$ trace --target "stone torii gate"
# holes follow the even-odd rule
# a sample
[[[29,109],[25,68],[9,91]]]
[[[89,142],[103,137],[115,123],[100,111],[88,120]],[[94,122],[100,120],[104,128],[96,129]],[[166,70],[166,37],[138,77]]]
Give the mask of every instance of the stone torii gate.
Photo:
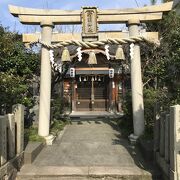
[[[41,36],[41,40],[45,43],[51,45],[52,42],[58,42],[66,40],[78,40],[91,41],[93,40],[84,39],[84,33],[86,33],[86,25],[84,21],[83,14],[81,10],[74,10],[70,11],[60,10],[51,10],[33,9],[9,5],[9,10],[12,15],[19,18],[19,20],[22,24],[35,25],[40,25],[42,29]],[[98,10],[92,6],[91,10],[94,21],[92,21],[94,30],[89,34],[88,38],[93,36],[96,42],[99,34],[99,40],[104,39],[108,37],[112,38],[116,37],[120,38],[131,37],[136,37],[140,35],[139,28],[140,23],[145,23],[151,21],[157,21],[162,19],[163,12],[169,12],[172,8],[172,2],[159,5],[143,7],[144,8],[126,9]],[[131,78],[132,98],[133,114],[134,134],[135,139],[144,133],[144,115],[143,92],[141,72],[141,68],[140,47],[138,43],[135,43],[134,48],[134,57],[131,63]],[[40,99],[39,122],[39,135],[45,137],[49,135],[50,113],[51,85],[51,65],[49,59],[49,50],[42,45],[41,58],[41,66],[40,89]],[[116,24],[119,23],[124,23],[128,25],[129,33],[98,33],[97,24]],[[57,34],[53,33],[53,29],[55,25],[83,24],[84,24],[82,34],[73,34],[75,35],[67,34]],[[27,43],[38,40],[39,35],[35,34],[23,34],[23,41]],[[158,39],[158,35],[155,31],[151,33],[145,33],[142,35],[151,39]],[[87,12],[89,10],[85,8]]]

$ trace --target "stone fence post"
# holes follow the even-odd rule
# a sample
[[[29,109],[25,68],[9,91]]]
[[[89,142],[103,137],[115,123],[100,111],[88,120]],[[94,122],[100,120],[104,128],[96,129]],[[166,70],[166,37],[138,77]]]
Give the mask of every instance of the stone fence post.
[[[157,103],[156,102],[154,109],[154,153],[159,152],[160,146],[160,142],[159,144],[160,140],[160,105]]]
[[[16,143],[16,153],[19,154],[24,150],[24,111],[25,107],[23,105],[19,104],[15,105],[13,107],[13,112],[15,120],[16,126],[16,140],[17,138]]]
[[[16,150],[15,149],[16,145],[15,144],[16,140],[14,139],[16,139],[15,130],[15,119],[14,114],[8,114],[7,124],[8,130],[8,150],[9,150],[8,154],[8,158],[11,159],[14,157],[15,157]]]
[[[165,123],[165,157],[166,163],[170,164],[169,163],[170,157],[169,158],[170,152],[170,127],[169,129],[170,121],[170,115],[168,114],[166,114]]]
[[[180,105],[170,106],[170,148],[170,180],[180,180]]]
[[[7,135],[6,137],[7,133],[7,116],[0,116],[0,166],[4,165],[7,161]]]
[[[165,155],[165,123],[166,113],[164,112],[162,112],[160,118],[160,153],[161,157],[164,157]]]

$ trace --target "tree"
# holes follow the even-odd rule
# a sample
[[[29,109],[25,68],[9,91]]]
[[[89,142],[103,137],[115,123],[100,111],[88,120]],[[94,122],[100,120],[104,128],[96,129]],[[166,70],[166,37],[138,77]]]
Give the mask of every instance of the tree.
[[[9,112],[11,106],[16,103],[21,103],[28,106],[32,105],[32,101],[30,87],[33,76],[33,74],[38,74],[39,72],[39,55],[35,53],[31,50],[26,49],[22,42],[22,36],[17,33],[13,32],[9,32],[8,28],[3,28],[5,27],[0,26],[0,93],[1,91],[0,98],[0,109],[1,111],[5,109]]]
[[[172,95],[179,90],[179,86],[178,86],[180,74],[180,50],[179,52],[180,44],[180,17],[175,14],[174,12],[170,12],[169,14],[164,16],[163,20],[157,24],[151,23],[153,24],[147,24],[147,30],[150,31],[158,31],[159,33],[161,45],[159,47],[155,48],[150,47],[146,46],[142,53],[143,58],[145,63],[143,65],[144,77],[144,81],[145,79],[147,80],[150,76],[154,81],[156,77],[157,79],[158,77],[158,84],[159,88],[167,87],[168,88],[168,92],[172,94]]]
[[[158,31],[160,39],[160,47],[154,48],[151,46],[144,45],[144,49],[142,46],[143,68],[143,79],[144,83],[147,82],[144,87],[145,91],[145,110],[146,122],[150,122],[152,128],[153,126],[153,115],[152,115],[154,107],[154,102],[159,102],[163,106],[164,110],[169,110],[169,105],[180,104],[180,17],[175,14],[174,12],[170,12],[170,13],[164,16],[162,21],[157,24],[155,23],[147,24],[147,31]]]

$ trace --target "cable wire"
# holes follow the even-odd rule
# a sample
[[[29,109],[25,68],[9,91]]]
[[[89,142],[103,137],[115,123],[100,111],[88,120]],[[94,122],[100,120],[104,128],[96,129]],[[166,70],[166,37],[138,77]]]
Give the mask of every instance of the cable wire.
[[[136,0],[135,1],[135,2],[137,6],[138,8],[139,6],[138,1]]]

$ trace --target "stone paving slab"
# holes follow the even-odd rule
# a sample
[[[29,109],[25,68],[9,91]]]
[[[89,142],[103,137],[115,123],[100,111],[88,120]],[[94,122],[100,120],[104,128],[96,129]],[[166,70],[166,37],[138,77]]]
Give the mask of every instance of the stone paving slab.
[[[79,180],[84,179],[82,180],[91,179],[103,179],[101,180],[110,179],[125,179],[129,180],[131,179],[136,180],[134,179],[143,180],[149,179],[148,180],[152,179],[152,174],[149,172],[136,167],[107,167],[95,167],[97,166],[89,167],[69,167],[65,166],[65,167],[61,166],[55,167],[57,166],[43,166],[25,165],[21,170],[21,171],[18,176],[18,179],[69,179],[77,179]]]
[[[88,175],[86,176],[101,175],[124,175],[143,175],[141,174],[147,175],[151,175],[151,173],[136,167],[111,167],[113,166],[108,167],[98,166],[99,167],[94,166],[90,167],[76,167],[58,166],[42,166],[28,165],[24,165],[22,169],[20,174],[22,175],[24,174],[33,176],[37,175],[42,176],[53,176],[51,175],[58,176],[67,176],[72,175],[70,176],[77,175],[81,176]]]
[[[44,166],[28,165],[24,165],[22,168],[20,173],[18,174],[21,175],[25,175],[36,176],[34,175],[43,176],[56,176],[71,175],[88,175],[89,168],[87,167],[78,167],[56,166]]]
[[[151,173],[142,169],[141,169],[137,167],[114,167],[110,166],[112,167],[89,167],[89,175],[90,175],[94,176],[92,175],[100,176],[104,175],[104,176],[108,175],[109,176],[114,175],[112,176],[120,175],[118,176],[135,175],[147,175],[151,176]]]

